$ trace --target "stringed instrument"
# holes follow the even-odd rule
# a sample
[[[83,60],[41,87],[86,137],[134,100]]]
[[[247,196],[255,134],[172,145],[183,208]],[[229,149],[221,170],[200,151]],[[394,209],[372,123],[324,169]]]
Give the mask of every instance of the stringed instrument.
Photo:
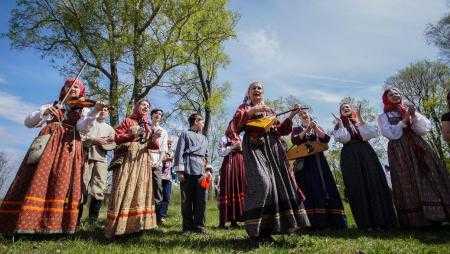
[[[77,99],[68,99],[66,100],[66,104],[70,105],[71,107],[80,108],[89,107],[93,107],[95,106],[97,102],[94,100],[89,99],[85,98],[81,99],[79,98],[75,98]]]
[[[280,113],[279,113],[274,116],[266,116],[253,119],[249,120],[245,125],[245,129],[254,133],[260,134],[267,133],[277,121],[277,117],[293,111],[296,109],[290,109],[290,110]],[[305,110],[310,108],[309,107],[300,107],[301,110]]]
[[[310,141],[303,144],[294,146],[288,150],[286,154],[288,160],[294,160],[300,158],[306,157],[317,153],[325,151],[329,149],[328,144],[315,141]]]
[[[276,121],[278,119],[274,116],[269,116],[267,117],[262,117],[250,120],[245,124],[245,129],[252,132],[259,133],[267,133]]]

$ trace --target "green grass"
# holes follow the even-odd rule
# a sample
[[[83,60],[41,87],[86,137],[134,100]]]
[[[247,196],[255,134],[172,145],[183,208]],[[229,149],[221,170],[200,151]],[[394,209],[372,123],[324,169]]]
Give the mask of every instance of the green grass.
[[[181,235],[181,221],[179,209],[179,194],[177,190],[173,196],[167,224],[161,228],[138,235],[129,236],[115,241],[105,239],[102,228],[89,226],[84,223],[77,233],[71,236],[60,235],[56,236],[20,236],[15,238],[15,242],[12,241],[12,237],[0,236],[0,253],[137,253],[215,253],[245,252],[260,253],[394,253],[450,253],[450,227],[444,227],[439,229],[424,231],[398,231],[375,233],[361,232],[356,229],[347,206],[347,214],[349,218],[350,228],[342,232],[326,232],[308,233],[285,236],[275,236],[275,242],[264,244],[260,246],[253,246],[247,239],[245,229],[227,230],[220,230],[215,227],[218,223],[218,213],[216,203],[211,199],[208,204],[207,217],[207,224],[208,234],[204,235],[193,234],[189,235]],[[103,212],[102,219],[106,216]]]

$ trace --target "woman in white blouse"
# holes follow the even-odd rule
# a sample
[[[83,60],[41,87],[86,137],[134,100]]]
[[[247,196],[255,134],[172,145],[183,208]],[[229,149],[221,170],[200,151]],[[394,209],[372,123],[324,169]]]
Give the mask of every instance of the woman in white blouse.
[[[97,104],[90,114],[82,114],[82,109],[67,104],[63,98],[74,99],[84,98],[85,92],[85,86],[81,80],[70,78],[65,81],[58,98],[62,105],[52,104],[43,105],[36,111],[26,116],[24,124],[30,128],[41,128],[39,135],[33,142],[29,150],[25,156],[19,168],[16,176],[0,206],[0,233],[16,234],[48,234],[63,233],[72,234],[76,229],[82,189],[82,173],[84,169],[84,161],[82,144],[80,133],[89,131],[101,106]]]
[[[370,139],[375,138],[379,135],[377,126],[367,124],[362,118],[360,113],[361,107],[355,111],[350,104],[344,103],[340,105],[340,118],[336,119],[337,123],[332,133],[336,141],[342,143],[343,147],[341,153],[340,164],[347,195],[355,221],[359,229],[369,230],[376,229],[386,229],[394,227],[396,223],[396,216],[392,200],[392,196],[384,174],[383,168],[373,148],[368,142]]]
[[[422,137],[431,129],[431,123],[426,117],[417,112],[413,106],[406,106],[403,102],[402,97],[396,89],[387,89],[383,95],[384,113],[379,115],[378,122],[382,135],[389,139],[388,148],[388,157],[391,170],[391,176],[394,200],[400,225],[404,227],[420,227],[438,224],[450,220],[450,181],[449,175],[443,163],[439,159],[436,153]]]

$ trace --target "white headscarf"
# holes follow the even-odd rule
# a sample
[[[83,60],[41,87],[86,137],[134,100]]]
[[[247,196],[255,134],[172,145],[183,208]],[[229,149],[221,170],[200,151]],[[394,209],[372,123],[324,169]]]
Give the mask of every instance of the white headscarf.
[[[247,89],[246,95],[245,96],[243,100],[243,104],[249,105],[251,104],[250,95],[250,91],[253,86],[261,86],[264,90],[264,83],[261,81],[254,81],[250,83]],[[264,104],[263,100],[262,103]]]

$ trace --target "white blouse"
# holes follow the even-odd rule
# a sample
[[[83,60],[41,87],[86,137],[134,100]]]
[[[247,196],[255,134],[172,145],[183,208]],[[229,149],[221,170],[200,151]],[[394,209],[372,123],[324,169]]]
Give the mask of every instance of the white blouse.
[[[363,140],[364,141],[368,141],[379,136],[378,127],[375,125],[362,124],[360,125],[355,126],[359,131],[360,135]],[[351,140],[351,136],[349,132],[346,128],[342,126],[337,129],[332,131],[331,134],[334,137],[335,141],[345,144],[349,142]]]
[[[44,114],[45,111],[53,105],[51,104],[46,104],[41,106],[39,110],[33,112],[27,115],[24,121],[24,125],[29,128],[35,128],[40,127],[46,122],[52,120],[53,116],[49,114],[45,115]]]
[[[152,160],[155,164],[155,167],[161,168],[163,166],[163,162],[162,161],[165,155],[168,150],[168,142],[169,138],[168,133],[164,128],[158,125],[158,126],[153,127],[155,131],[159,130],[161,131],[161,135],[158,140],[159,144],[159,149],[155,150],[150,150],[150,155],[152,159]]]
[[[27,115],[24,121],[24,125],[29,128],[38,128],[43,126],[47,121],[51,121],[54,117],[50,114],[44,114],[47,109],[53,106],[52,104],[45,104],[40,107],[40,109],[31,113]],[[96,119],[95,117],[97,113],[94,109],[88,113],[85,113],[85,111],[89,111],[91,109],[84,108],[82,113],[82,117],[78,120],[76,125],[77,129],[81,132],[85,132],[87,133],[92,126],[93,121]]]
[[[395,126],[389,123],[387,114],[391,117],[400,117],[400,113],[396,112],[387,112],[387,113],[383,113],[378,116],[378,124],[382,135],[390,140],[396,140],[401,138],[403,134],[403,130],[407,125],[403,121],[399,121]],[[415,115],[412,119],[411,129],[417,134],[421,136],[425,135],[431,128],[431,121],[421,114],[415,111]]]

